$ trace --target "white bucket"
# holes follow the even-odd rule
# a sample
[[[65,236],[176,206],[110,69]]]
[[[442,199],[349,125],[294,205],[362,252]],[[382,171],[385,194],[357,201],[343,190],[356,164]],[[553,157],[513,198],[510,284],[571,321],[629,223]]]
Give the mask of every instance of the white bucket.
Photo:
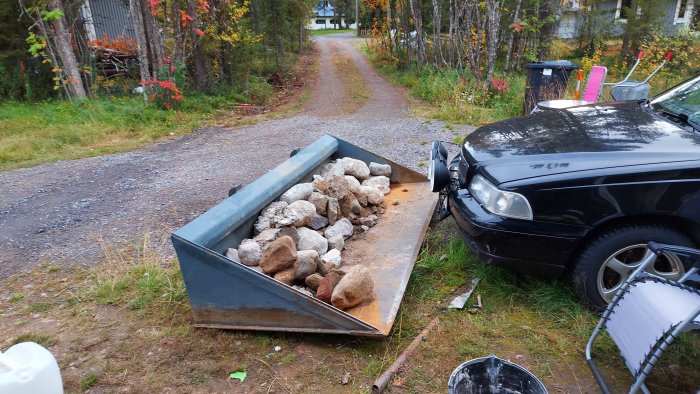
[[[63,394],[63,387],[60,372],[56,361],[52,354],[45,348],[33,342],[24,342],[11,347],[5,353],[0,353],[0,394]]]

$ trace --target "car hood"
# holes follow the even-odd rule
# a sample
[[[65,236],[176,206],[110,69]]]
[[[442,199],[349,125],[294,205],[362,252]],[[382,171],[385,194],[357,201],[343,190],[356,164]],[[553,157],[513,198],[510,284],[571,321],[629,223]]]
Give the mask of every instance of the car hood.
[[[563,110],[548,110],[483,126],[468,136],[463,143],[462,152],[469,164],[482,168],[498,183],[570,172],[636,165],[700,160],[700,133],[685,130],[649,112],[636,102],[614,102],[601,105],[580,106]]]

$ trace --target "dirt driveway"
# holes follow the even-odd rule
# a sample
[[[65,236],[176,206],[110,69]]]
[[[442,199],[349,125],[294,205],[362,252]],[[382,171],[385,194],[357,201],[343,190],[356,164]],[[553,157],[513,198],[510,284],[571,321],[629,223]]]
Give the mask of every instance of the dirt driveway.
[[[74,264],[94,264],[99,261],[105,246],[118,246],[140,239],[149,232],[158,239],[222,200],[233,185],[249,183],[287,158],[292,149],[307,145],[325,133],[333,134],[410,167],[425,171],[419,164],[427,158],[429,141],[438,138],[451,140],[454,134],[441,123],[408,116],[408,106],[403,90],[388,83],[376,73],[355,46],[356,41],[350,34],[321,37],[317,39],[321,57],[317,85],[301,114],[238,128],[202,128],[185,137],[160,143],[131,152],[42,165],[0,173],[0,278],[32,268],[41,263],[64,266]],[[347,90],[330,63],[333,56],[347,56],[351,58],[370,92],[370,98],[354,113],[346,113],[343,105],[347,100]],[[463,127],[458,131],[465,132],[469,128]],[[173,253],[168,247],[165,253]]]

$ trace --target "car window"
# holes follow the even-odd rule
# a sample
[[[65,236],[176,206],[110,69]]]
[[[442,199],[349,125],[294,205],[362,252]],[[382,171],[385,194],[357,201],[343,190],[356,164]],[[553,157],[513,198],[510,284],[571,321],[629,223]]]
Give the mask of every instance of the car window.
[[[651,103],[655,111],[659,112],[690,124],[697,128],[700,124],[700,78],[695,78],[665,93],[654,99]]]

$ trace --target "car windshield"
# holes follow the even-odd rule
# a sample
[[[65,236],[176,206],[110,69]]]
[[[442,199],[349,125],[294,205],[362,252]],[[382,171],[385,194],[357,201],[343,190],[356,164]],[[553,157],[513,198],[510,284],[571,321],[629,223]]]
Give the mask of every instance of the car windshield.
[[[664,115],[686,123],[690,125],[697,130],[700,130],[700,77],[697,77],[687,82],[682,84],[655,98],[651,103],[654,110]]]

